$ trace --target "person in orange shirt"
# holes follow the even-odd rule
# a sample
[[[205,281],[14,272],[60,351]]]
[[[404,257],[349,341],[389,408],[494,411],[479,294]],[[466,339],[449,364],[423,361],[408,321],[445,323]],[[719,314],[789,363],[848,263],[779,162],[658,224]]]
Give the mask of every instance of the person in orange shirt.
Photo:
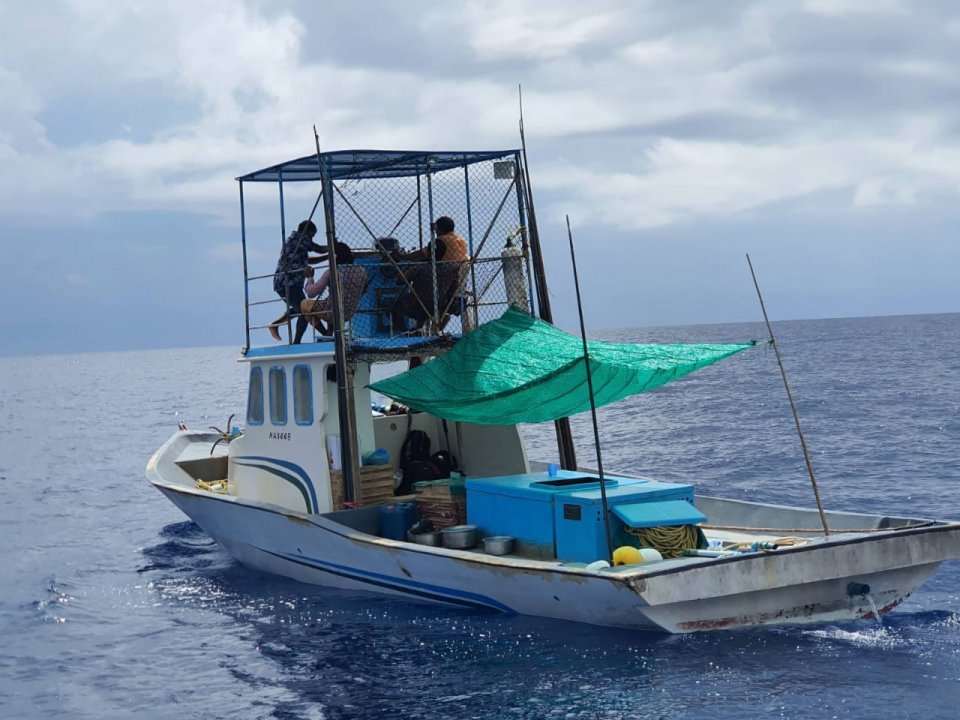
[[[443,261],[453,261],[466,262],[469,258],[467,244],[463,238],[454,232],[455,226],[454,220],[447,216],[441,216],[435,220],[434,226],[437,237],[437,242],[442,243],[445,247],[445,251],[443,254]]]
[[[437,262],[437,275],[439,311],[449,312],[452,300],[459,292],[469,257],[466,241],[456,233],[454,220],[447,216],[440,216],[431,224],[436,234],[435,240],[419,250],[399,256],[397,261],[416,264],[403,271],[414,291],[405,293],[399,298],[393,309],[395,327],[403,327],[403,318],[408,317],[414,320],[418,329],[435,311],[433,304],[433,277],[428,267],[434,254]],[[441,321],[441,326],[446,324],[446,316]]]
[[[441,216],[436,219],[432,226],[436,234],[436,240],[419,250],[402,255],[399,259],[409,262],[430,262],[432,247],[436,247],[436,261],[450,262],[448,261],[466,262],[469,257],[466,241],[454,232],[455,228],[454,220],[447,216]]]

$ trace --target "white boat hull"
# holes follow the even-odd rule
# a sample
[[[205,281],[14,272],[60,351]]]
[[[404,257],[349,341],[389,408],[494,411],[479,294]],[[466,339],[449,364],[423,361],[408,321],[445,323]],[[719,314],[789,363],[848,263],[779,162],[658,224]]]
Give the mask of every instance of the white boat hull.
[[[598,573],[552,563],[505,558],[398,542],[358,532],[322,516],[300,514],[185,487],[156,484],[165,495],[244,565],[307,583],[350,590],[371,591],[471,608],[532,615],[600,625],[660,630],[675,633],[768,624],[824,622],[870,617],[873,611],[866,595],[849,593],[849,582],[866,585],[880,614],[895,607],[918,588],[944,560],[956,557],[960,548],[960,523],[868,536],[842,536],[828,542],[769,553],[739,556],[691,566]]]

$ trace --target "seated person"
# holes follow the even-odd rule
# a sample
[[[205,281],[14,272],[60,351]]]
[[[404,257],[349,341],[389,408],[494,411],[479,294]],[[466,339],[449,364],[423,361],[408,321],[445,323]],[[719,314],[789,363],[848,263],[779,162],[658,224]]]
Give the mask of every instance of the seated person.
[[[414,329],[420,329],[434,314],[433,272],[430,263],[417,263],[412,265],[401,266],[409,286],[404,288],[391,309],[393,327],[400,329],[407,329],[407,318],[414,320]],[[452,279],[457,276],[450,264],[437,263],[437,280],[438,290],[449,288]],[[446,305],[446,294],[438,291],[438,297],[441,308]]]
[[[332,300],[329,293],[324,297],[318,297],[330,289],[330,270],[326,270],[316,282],[312,281],[313,269],[309,267],[307,271],[309,279],[305,287],[306,298],[301,303],[301,316],[298,320],[295,344],[300,342],[309,322],[322,335],[332,335],[333,325]],[[343,303],[343,322],[352,318],[367,287],[369,280],[367,273],[363,268],[354,264],[353,252],[345,243],[337,242],[335,246],[336,260]]]
[[[434,303],[432,258],[436,260],[437,299],[440,310],[445,314],[453,311],[452,300],[459,290],[463,269],[469,259],[466,241],[454,232],[455,222],[447,216],[441,216],[434,222],[433,227],[437,234],[436,239],[422,249],[395,257],[400,263],[413,263],[400,265],[410,287],[400,295],[392,310],[394,327],[406,328],[406,317],[414,321],[416,329],[420,329],[435,312]],[[445,318],[441,318],[441,328],[445,323]]]
[[[464,262],[469,260],[467,244],[464,239],[454,232],[455,226],[453,219],[447,216],[441,216],[436,219],[432,226],[436,233],[436,239],[421,249],[400,256],[401,260],[409,262],[430,262],[432,247],[436,246],[436,260]]]

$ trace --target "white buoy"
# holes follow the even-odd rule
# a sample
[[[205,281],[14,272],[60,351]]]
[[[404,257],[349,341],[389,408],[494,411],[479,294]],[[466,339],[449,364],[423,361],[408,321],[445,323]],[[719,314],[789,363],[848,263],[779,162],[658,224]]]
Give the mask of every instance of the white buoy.
[[[603,569],[610,567],[610,563],[605,560],[598,560],[586,565],[585,569],[590,571],[597,572]]]

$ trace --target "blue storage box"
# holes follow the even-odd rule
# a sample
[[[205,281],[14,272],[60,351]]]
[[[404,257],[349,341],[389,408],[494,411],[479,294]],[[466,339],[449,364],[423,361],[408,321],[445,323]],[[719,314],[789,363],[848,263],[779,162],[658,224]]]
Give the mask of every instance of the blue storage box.
[[[506,535],[515,538],[518,553],[535,557],[587,562],[607,558],[608,554],[602,511],[602,499],[599,478],[596,474],[560,470],[555,478],[544,472],[485,478],[471,478],[466,481],[468,523],[477,526],[481,536]],[[694,494],[692,485],[654,482],[644,478],[606,477],[604,486],[610,511],[622,506],[629,522],[620,519],[611,511],[611,528],[615,537],[625,524],[650,521],[650,525],[693,524],[706,520],[692,505]],[[650,506],[638,510],[635,506]]]
[[[595,474],[560,470],[554,478],[544,472],[468,479],[466,483],[467,497],[467,522],[478,527],[482,536],[505,535],[515,538],[517,552],[535,557],[549,559],[556,557],[554,508],[555,498],[568,495],[572,492],[594,490],[599,494],[599,478]],[[644,478],[612,478],[608,477],[605,484],[609,492],[615,487],[642,485],[650,482]]]
[[[609,557],[605,526],[602,513],[602,498],[599,488],[566,493],[555,498],[556,557],[564,561],[589,562]],[[698,518],[694,522],[701,522],[706,519],[693,507],[693,485],[645,481],[635,484],[625,484],[630,480],[621,478],[617,486],[606,488],[607,501],[611,514],[611,534],[615,539],[622,522],[614,515],[619,506],[634,508],[639,505],[660,505],[671,503],[671,512],[676,513],[683,506],[685,512],[677,516]],[[656,524],[690,524],[687,520],[683,522],[659,522]],[[666,519],[665,511],[659,514]],[[687,513],[686,508],[696,514]]]
[[[496,535],[505,535],[514,537],[516,552],[545,559],[554,557],[553,489],[531,488],[532,483],[548,479],[546,473],[531,473],[518,475],[470,479],[466,480],[467,504],[467,523],[477,526],[481,537]]]

